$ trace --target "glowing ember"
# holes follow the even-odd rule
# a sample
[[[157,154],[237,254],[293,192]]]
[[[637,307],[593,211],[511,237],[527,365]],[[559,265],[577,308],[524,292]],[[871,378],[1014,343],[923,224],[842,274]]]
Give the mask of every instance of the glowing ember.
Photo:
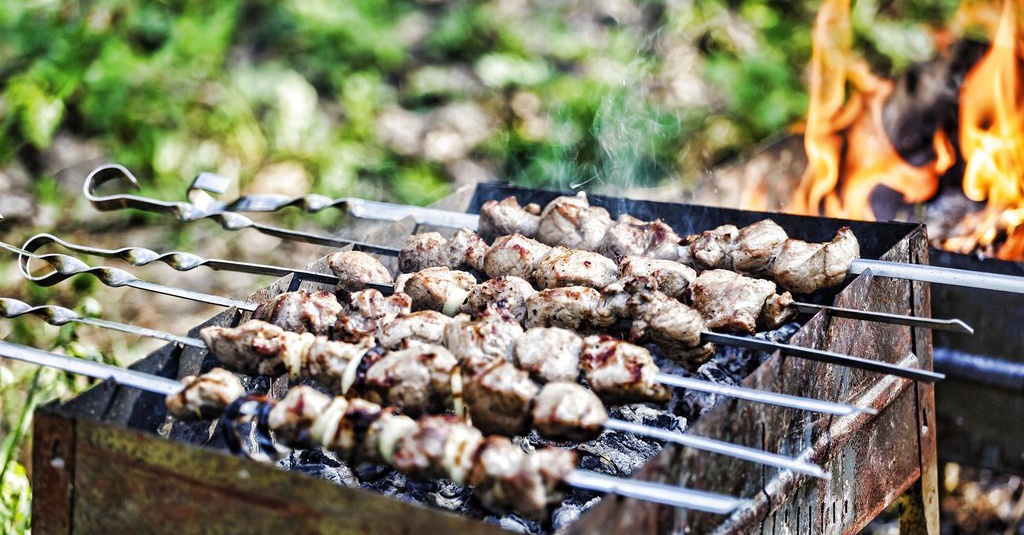
[[[1024,55],[1022,24],[1024,12],[1020,2],[1007,0],[991,48],[965,79],[960,98],[960,144],[966,167],[963,179],[963,189],[966,196],[975,201],[988,201],[984,211],[966,218],[961,224],[965,237],[947,239],[944,248],[966,253],[990,249],[1004,234],[1006,241],[998,250],[997,257],[1006,260],[1024,260],[1024,137],[1024,94],[1021,90],[1021,59]]]
[[[900,158],[885,133],[882,118],[883,105],[893,89],[893,82],[872,75],[866,62],[853,54],[849,0],[825,0],[818,14],[813,35],[814,43],[810,81],[810,104],[804,140],[809,165],[786,211],[797,213],[870,220],[876,219],[869,198],[878,185],[883,185],[902,194],[906,203],[924,202],[935,194],[940,176],[956,161],[946,133],[936,131],[934,143],[938,157],[926,166],[914,167]]]

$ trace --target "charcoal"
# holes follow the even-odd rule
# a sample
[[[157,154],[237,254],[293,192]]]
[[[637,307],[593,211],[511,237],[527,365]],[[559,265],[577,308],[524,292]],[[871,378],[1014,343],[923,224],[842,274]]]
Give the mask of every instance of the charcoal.
[[[552,530],[558,531],[579,519],[582,514],[600,502],[600,498],[595,496],[591,493],[582,493],[578,493],[580,498],[586,496],[590,498],[585,501],[581,500],[567,499],[559,508],[555,510],[552,516]]]
[[[352,470],[345,464],[340,461],[331,453],[321,448],[314,448],[305,450],[295,450],[280,460],[277,464],[285,469],[297,471],[337,484],[350,487],[358,486],[359,482]]]

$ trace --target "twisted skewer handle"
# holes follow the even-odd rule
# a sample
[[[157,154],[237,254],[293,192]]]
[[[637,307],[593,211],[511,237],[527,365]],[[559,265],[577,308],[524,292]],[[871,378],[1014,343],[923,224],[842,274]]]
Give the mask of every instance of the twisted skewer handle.
[[[53,305],[33,306],[13,298],[0,298],[0,317],[11,319],[27,315],[36,316],[52,326],[61,326],[71,323],[79,323],[150,338],[152,338],[202,349],[206,349],[206,345],[202,340],[186,337],[138,326],[83,316],[67,308]]]
[[[455,228],[463,227],[476,230],[479,224],[479,215],[375,201],[371,201],[352,197],[345,197],[333,199],[319,194],[309,194],[291,197],[277,194],[264,194],[246,195],[229,202],[219,201],[209,193],[224,194],[231,179],[210,173],[200,173],[193,182],[188,191],[188,196],[194,206],[208,214],[228,212],[274,212],[290,207],[297,208],[309,213],[315,213],[330,208],[336,208],[355,217],[391,221],[398,221],[411,217],[416,223]]]
[[[125,286],[199,302],[225,307],[236,307],[241,310],[253,311],[257,308],[256,304],[159,284],[141,280],[128,272],[117,268],[91,266],[71,256],[60,254],[39,255],[0,241],[0,248],[19,255],[19,265],[25,278],[45,287],[52,286],[77,275],[86,274],[91,275],[107,286],[116,288]],[[33,259],[45,261],[53,270],[42,275],[32,275],[29,264]]]

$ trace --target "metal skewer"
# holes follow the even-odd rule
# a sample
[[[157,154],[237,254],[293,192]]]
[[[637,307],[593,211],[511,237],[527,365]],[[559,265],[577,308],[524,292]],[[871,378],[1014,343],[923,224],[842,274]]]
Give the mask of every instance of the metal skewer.
[[[819,466],[781,455],[709,438],[641,425],[612,418],[605,421],[605,428],[652,438],[761,464],[785,469],[819,478],[829,479],[830,475]],[[33,307],[21,301],[9,298],[0,298],[0,316],[12,319],[29,313],[53,325],[63,325],[70,322],[76,322],[159,339],[205,349],[206,345],[201,339],[182,337],[167,333],[116,322],[99,320],[84,317],[66,308],[57,306],[41,306]]]
[[[741,505],[743,500],[728,496],[643,481],[628,480],[576,468],[565,480],[567,484],[583,489],[635,498],[666,505],[721,514],[729,513]],[[182,390],[182,384],[172,379],[91,361],[77,359],[21,345],[0,341],[0,356],[37,365],[104,380],[110,379],[121,385],[166,396],[172,395]]]
[[[249,228],[278,237],[333,247],[360,244],[366,252],[377,252],[371,244],[336,240],[326,237],[258,224],[242,216],[235,218],[239,212],[274,212],[291,206],[310,212],[317,212],[329,208],[338,208],[355,217],[391,221],[398,221],[410,217],[418,224],[440,227],[479,229],[479,215],[360,199],[351,197],[334,199],[315,194],[292,197],[277,195],[247,195],[230,202],[218,201],[208,193],[222,194],[230,182],[227,178],[209,173],[200,174],[188,190],[188,196],[194,203],[160,201],[136,195],[95,196],[94,191],[100,184],[117,179],[127,180],[135,189],[139,189],[138,181],[125,167],[110,163],[95,170],[87,178],[84,189],[85,196],[100,210],[131,208],[172,214],[186,222],[209,217],[219,221],[224,228],[230,230]],[[870,269],[876,276],[1024,294],[1024,278],[998,274],[979,273],[951,268],[865,259],[854,259],[848,270],[848,274],[857,275]]]
[[[43,233],[30,237],[21,248],[32,253],[49,244],[56,244],[68,250],[95,256],[119,259],[138,267],[160,262],[178,271],[184,272],[203,266],[216,270],[275,276],[299,275],[309,280],[336,285],[340,280],[334,276],[305,270],[227,260],[205,259],[188,252],[175,252],[161,253],[141,247],[128,247],[117,249],[107,249],[74,244],[49,234]],[[862,320],[972,334],[974,329],[959,319],[939,319],[893,314],[800,302],[793,302],[794,306],[801,312],[811,314],[823,311],[834,317]],[[397,255],[401,249],[377,246],[378,254]],[[393,287],[381,283],[368,285],[388,295],[393,291]]]
[[[93,275],[106,285],[114,287],[127,286],[195,301],[227,307],[236,307],[242,310],[255,311],[257,304],[143,281],[122,270],[106,267],[92,267],[75,258],[60,254],[39,255],[0,241],[0,247],[20,255],[19,263],[25,277],[44,286],[51,286],[78,274]],[[897,376],[927,382],[933,382],[945,378],[944,374],[916,368],[912,368],[826,351],[759,339],[752,337],[726,335],[701,330],[702,341],[766,351],[780,351],[791,356]],[[28,265],[31,259],[44,260],[54,268],[53,272],[38,276],[31,275]]]

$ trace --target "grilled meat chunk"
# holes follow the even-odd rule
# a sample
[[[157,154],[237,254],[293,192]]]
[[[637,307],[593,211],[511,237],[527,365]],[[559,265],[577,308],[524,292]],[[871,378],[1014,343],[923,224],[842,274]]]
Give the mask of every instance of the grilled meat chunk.
[[[634,290],[627,304],[629,314],[633,319],[630,334],[632,341],[650,340],[664,352],[665,356],[691,367],[695,367],[707,361],[713,353],[713,345],[701,343],[701,332],[707,328],[701,314],[681,302],[655,290],[638,291]]]
[[[505,275],[530,280],[537,265],[550,251],[551,247],[533,239],[517,234],[513,234],[496,238],[484,259],[484,271],[489,278],[495,278]]]
[[[253,318],[271,323],[289,331],[298,333],[309,332],[315,335],[328,335],[337,322],[343,308],[334,294],[323,290],[311,292],[304,290],[282,293],[261,304],[253,314]]]
[[[349,400],[336,396],[315,420],[310,433],[318,444],[338,454],[340,458],[350,462],[368,456],[362,451],[365,446],[364,438],[372,425],[381,418],[384,411],[380,405],[357,398]]]
[[[290,389],[283,399],[276,404],[270,411],[268,417],[268,426],[273,430],[279,441],[292,447],[311,447],[317,445],[317,437],[313,437],[311,431],[315,421],[326,409],[332,398],[319,392],[311,387],[300,385]]]
[[[788,237],[784,229],[770,219],[764,219],[742,228],[739,232],[730,255],[730,263],[736,271],[754,276],[762,277],[770,274],[772,265]]]
[[[483,272],[484,257],[488,250],[488,246],[479,235],[468,229],[463,228],[456,232],[450,240],[437,232],[429,232],[410,236],[399,253],[399,269],[407,273],[434,267],[447,267],[451,269],[468,268]]]
[[[468,272],[453,270],[446,267],[432,267],[416,272],[404,279],[400,276],[401,287],[396,286],[396,292],[404,292],[412,298],[412,308],[419,310],[433,310],[442,312],[453,317],[476,284],[476,279]]]
[[[697,275],[693,269],[686,265],[676,261],[635,256],[627,256],[620,261],[619,268],[619,276],[623,278],[648,277],[656,281],[658,290],[674,298],[681,298]]]
[[[660,220],[646,222],[631,216],[624,214],[618,218],[617,222],[608,229],[596,252],[618,261],[625,257],[631,256],[646,257],[655,259],[676,260],[680,256],[678,251],[681,237],[673,231],[671,227]]]
[[[489,248],[485,241],[476,233],[466,228],[462,228],[456,232],[448,242],[447,247],[448,266],[454,269],[469,268],[484,273],[484,261]]]
[[[309,346],[303,358],[303,375],[312,379],[325,386],[337,394],[346,394],[355,381],[360,362],[364,357],[374,346],[374,340],[366,337],[356,344],[352,344],[329,340],[323,337],[318,337]]]
[[[383,327],[399,316],[407,314],[411,311],[413,300],[408,294],[398,292],[386,297],[376,289],[366,289],[351,294],[346,307],[345,314],[339,316],[333,333],[336,339],[349,342],[357,342],[363,338],[378,335]]]
[[[536,236],[539,223],[539,215],[540,207],[535,204],[530,204],[522,208],[514,196],[510,196],[500,201],[491,200],[484,203],[480,209],[479,228],[480,235],[485,239],[491,241],[501,236],[513,234],[520,234],[531,238]]]
[[[433,267],[448,267],[448,240],[438,232],[428,232],[411,235],[401,249],[398,258],[399,270],[404,273],[410,273]]]
[[[584,341],[584,348],[580,357],[580,365],[593,392],[606,402],[619,403],[651,402],[660,403],[667,402],[671,397],[670,391],[656,379],[659,370],[651,355],[645,348],[604,335],[588,336]]]
[[[527,299],[527,315],[526,324],[527,328],[538,327],[559,327],[576,331],[608,327],[615,323],[617,317],[604,306],[601,292],[592,288],[579,286],[570,287],[545,289]]]
[[[800,240],[789,239],[784,244],[776,257],[771,270],[773,279],[784,289],[799,294],[810,294],[820,289],[838,285],[843,281],[852,262],[860,256],[859,244],[851,229],[846,226],[838,230],[832,241],[825,243],[811,243]]]
[[[441,346],[418,345],[412,348],[391,352],[368,368],[365,379],[366,400],[394,407],[406,414],[416,416],[425,413],[436,413],[444,410],[452,404],[451,376],[458,363],[457,359],[445,348]]]
[[[471,374],[482,372],[499,362],[512,360],[515,342],[523,333],[522,327],[515,319],[502,309],[491,307],[475,317],[464,314],[457,315],[445,329],[445,346],[459,358],[464,372]]]
[[[549,447],[540,449],[529,455],[505,437],[488,437],[477,455],[478,461],[472,472],[469,482],[473,485],[476,494],[490,509],[509,510],[531,517],[542,518],[550,507],[561,502],[563,495],[562,490],[566,477],[577,468],[575,452]]]
[[[394,349],[409,347],[420,344],[428,344],[441,345],[444,341],[444,330],[453,318],[436,311],[430,310],[423,310],[397,317],[383,327],[378,338],[378,342],[383,348]]]
[[[541,289],[571,286],[587,286],[600,289],[616,281],[618,268],[614,262],[608,258],[594,252],[570,249],[559,246],[552,249],[546,256],[537,263],[532,277]]]
[[[361,459],[370,462],[383,462],[390,465],[394,464],[393,456],[399,441],[402,437],[413,434],[418,427],[416,420],[404,415],[399,414],[392,408],[384,408],[380,415],[368,428],[363,440],[364,448],[358,452]]]
[[[244,395],[245,391],[238,377],[223,368],[215,368],[206,373],[198,376],[186,376],[181,381],[183,386],[181,390],[174,394],[167,397],[165,402],[170,415],[183,421],[214,418],[220,416],[226,407]]]
[[[547,205],[541,214],[537,235],[539,241],[552,246],[564,246],[569,248],[593,251],[598,248],[612,222],[610,215],[604,208],[591,206],[585,192],[581,192],[574,196],[566,196],[557,198]]]
[[[501,361],[482,372],[468,373],[464,375],[464,398],[474,425],[486,434],[499,434],[509,436],[524,434],[529,428],[530,406],[532,401],[539,391],[537,385],[529,378],[529,374],[507,361]]]
[[[400,438],[393,454],[394,467],[414,477],[430,478],[435,477],[446,478],[460,484],[465,484],[475,463],[477,451],[484,441],[483,436],[479,430],[462,422],[454,415],[423,417],[418,421],[415,431]]]
[[[759,324],[772,323],[787,319],[783,311],[776,309],[780,302],[776,299],[772,301],[776,308],[768,311],[768,300],[776,296],[775,283],[761,279],[753,279],[728,270],[709,270],[704,272],[690,285],[689,294],[690,303],[703,317],[709,329],[754,334]],[[789,319],[796,315],[796,309],[791,309],[788,314]]]
[[[285,331],[278,326],[259,320],[250,320],[236,327],[230,328],[213,326],[204,328],[200,331],[200,335],[213,355],[224,365],[233,370],[246,375],[262,375],[277,376],[288,371],[281,357],[280,339]]]
[[[794,300],[791,294],[787,291],[782,294],[776,294],[769,296],[761,313],[758,319],[758,328],[761,330],[774,330],[793,320],[798,313],[797,307],[793,306]]]
[[[459,311],[472,315],[481,313],[488,307],[495,306],[504,309],[521,323],[526,319],[526,302],[529,297],[537,293],[531,284],[524,279],[514,276],[501,276],[496,278],[492,278],[474,286]]]
[[[534,425],[542,436],[549,438],[559,438],[567,440],[584,441],[593,439],[600,435],[608,416],[602,402],[594,392],[574,382],[553,382],[545,385],[537,396],[531,413]]]
[[[328,265],[332,271],[339,279],[337,287],[339,291],[355,292],[366,288],[368,283],[376,283],[390,286],[394,282],[390,270],[374,257],[366,253],[358,251],[332,252],[327,258]]]
[[[526,371],[542,383],[561,381],[575,381],[579,374],[579,358],[583,345],[582,338],[572,331],[556,327],[528,329],[516,342],[514,351],[516,362],[520,368]]]
[[[699,270],[714,269],[732,269],[731,256],[739,230],[735,225],[727,224],[697,235],[688,236],[684,241],[689,251],[689,258],[683,258],[684,261]]]

